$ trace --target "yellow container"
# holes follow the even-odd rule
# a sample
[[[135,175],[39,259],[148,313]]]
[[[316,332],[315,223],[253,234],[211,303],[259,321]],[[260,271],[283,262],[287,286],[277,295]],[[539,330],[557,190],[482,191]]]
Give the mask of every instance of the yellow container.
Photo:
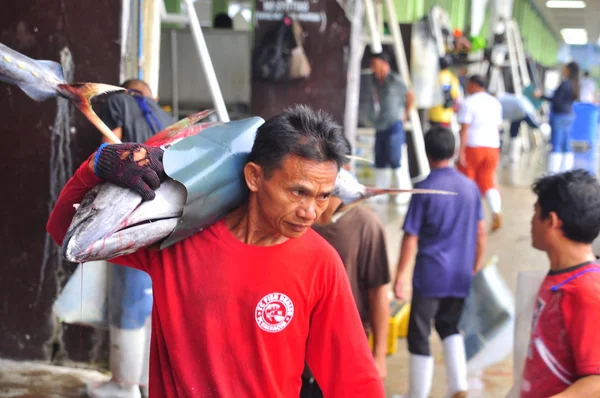
[[[390,312],[389,327],[387,343],[387,354],[390,355],[394,354],[398,349],[398,339],[402,337],[407,337],[410,311],[410,303],[402,301],[392,300],[390,303]],[[373,348],[373,337],[371,331],[369,334],[369,343],[372,350]]]

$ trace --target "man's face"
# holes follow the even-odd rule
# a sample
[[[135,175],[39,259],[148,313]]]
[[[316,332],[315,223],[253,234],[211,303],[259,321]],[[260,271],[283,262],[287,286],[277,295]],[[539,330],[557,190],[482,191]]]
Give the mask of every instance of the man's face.
[[[547,219],[542,219],[541,209],[537,201],[534,206],[534,213],[531,220],[531,226],[532,246],[537,249],[543,251],[547,250],[547,243],[548,233],[550,221],[550,217],[545,218]]]
[[[468,82],[466,86],[466,90],[469,95],[474,93],[476,85],[473,83],[469,81]]]
[[[288,238],[298,238],[302,236],[328,206],[330,194],[333,190],[338,171],[337,165],[334,161],[322,162],[309,160],[293,155],[288,155],[283,160],[280,168],[274,170],[267,180],[261,170],[254,187],[250,187],[251,191],[257,196],[257,202],[264,229],[284,236]]]
[[[373,58],[371,61],[371,67],[372,71],[375,76],[379,81],[383,81],[390,71],[390,66],[388,62],[387,61],[380,58]]]

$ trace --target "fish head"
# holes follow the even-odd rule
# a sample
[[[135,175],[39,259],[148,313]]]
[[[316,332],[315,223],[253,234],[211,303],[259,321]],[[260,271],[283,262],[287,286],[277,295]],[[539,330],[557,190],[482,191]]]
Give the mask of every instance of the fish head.
[[[332,195],[342,199],[342,204],[338,211],[346,210],[363,202],[363,201],[372,197],[384,194],[428,194],[451,195],[458,195],[454,192],[432,189],[400,189],[378,188],[369,187],[361,184],[353,174],[345,169],[341,168],[336,179],[335,186]]]
[[[142,198],[135,191],[106,182],[98,185],[88,192],[80,203],[72,220],[62,245],[62,254],[65,259],[75,262],[82,262],[108,259],[134,252],[139,249],[148,247],[165,239],[175,228],[181,217],[187,195],[184,185],[168,177],[155,192],[155,199],[142,202]],[[166,148],[187,137],[194,136],[215,123],[196,123],[214,111],[207,110],[187,117],[161,131],[146,141],[145,145]]]
[[[175,228],[180,219],[187,194],[183,185],[171,179],[166,179],[157,190],[154,200],[143,202],[141,196],[131,189],[125,188],[106,182],[98,185],[88,192],[79,205],[70,225],[62,245],[62,256],[72,262],[84,262],[114,258],[152,245],[167,237]]]
[[[340,168],[335,183],[334,190],[332,191],[332,195],[339,198],[342,202],[342,206],[348,205],[364,198],[366,187],[360,183],[356,177],[349,171],[343,168]]]

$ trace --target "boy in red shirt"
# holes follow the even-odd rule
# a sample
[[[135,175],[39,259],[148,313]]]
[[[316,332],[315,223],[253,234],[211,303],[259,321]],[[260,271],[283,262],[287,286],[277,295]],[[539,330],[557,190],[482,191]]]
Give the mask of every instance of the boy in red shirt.
[[[540,178],[532,187],[538,197],[532,221],[532,247],[546,252],[550,261],[550,271],[541,286],[535,303],[530,343],[524,368],[521,389],[521,398],[535,398],[600,397],[600,315],[600,267],[592,251],[591,243],[600,233],[600,185],[594,177],[582,169]]]
[[[347,162],[342,129],[328,115],[299,106],[269,120],[259,128],[243,174],[250,193],[247,201],[210,227],[161,251],[141,250],[110,261],[143,270],[152,277],[153,289],[152,332],[150,362],[150,396],[157,398],[181,397],[224,398],[235,397],[298,398],[305,359],[327,398],[385,398],[383,385],[375,366],[341,259],[334,249],[310,227],[326,208],[340,166]],[[61,245],[75,211],[73,205],[80,202],[87,191],[104,180],[134,189],[146,200],[152,200],[162,174],[162,149],[137,144],[120,144],[103,147],[76,171],[61,193],[47,226],[47,231]]]

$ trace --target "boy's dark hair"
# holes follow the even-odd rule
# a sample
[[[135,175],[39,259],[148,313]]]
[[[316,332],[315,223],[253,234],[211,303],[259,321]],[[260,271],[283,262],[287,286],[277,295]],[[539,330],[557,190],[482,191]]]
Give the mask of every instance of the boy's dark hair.
[[[470,77],[469,75],[468,81],[480,87],[485,89],[486,87],[486,80],[483,76],[479,75],[471,75]]]
[[[566,172],[543,177],[536,180],[533,185],[533,191],[537,195],[542,219],[546,219],[550,212],[554,212],[563,223],[562,228],[565,237],[575,242],[591,244],[600,232],[600,185],[594,176],[581,169]]]
[[[350,160],[346,157],[347,147],[341,126],[334,121],[331,116],[322,111],[315,111],[304,105],[297,105],[268,120],[258,129],[253,147],[250,154],[248,161],[256,163],[262,167],[266,177],[269,178],[274,170],[280,167],[285,155],[295,155],[307,159],[322,162],[335,161],[339,168]]]
[[[436,126],[429,130],[424,137],[425,150],[428,157],[434,161],[441,161],[450,159],[453,157],[455,150],[455,138],[452,132],[448,129],[440,126]]]

